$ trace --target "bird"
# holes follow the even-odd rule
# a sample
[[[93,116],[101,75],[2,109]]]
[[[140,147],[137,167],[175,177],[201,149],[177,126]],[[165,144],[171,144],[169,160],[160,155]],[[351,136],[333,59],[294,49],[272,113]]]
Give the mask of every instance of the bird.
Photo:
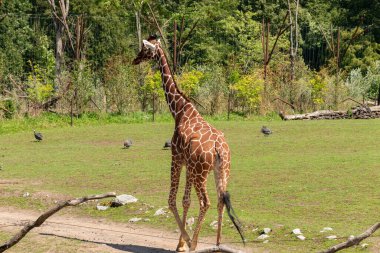
[[[129,139],[128,139],[124,141],[124,148],[127,149],[132,146],[132,141]]]
[[[261,132],[266,136],[270,136],[268,135],[272,134],[272,131],[268,128],[265,126],[264,125],[261,129]]]
[[[42,141],[43,137],[41,133],[37,132],[34,130],[33,129],[34,133],[34,136],[37,141]]]
[[[164,149],[169,148],[172,146],[171,141],[172,140],[167,140],[164,145],[163,147]]]

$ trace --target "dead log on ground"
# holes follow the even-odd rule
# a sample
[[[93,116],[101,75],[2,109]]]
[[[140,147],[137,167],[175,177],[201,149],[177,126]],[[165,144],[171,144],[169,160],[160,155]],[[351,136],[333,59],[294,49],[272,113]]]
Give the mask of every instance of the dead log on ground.
[[[372,226],[363,233],[356,237],[351,238],[347,241],[336,245],[332,247],[325,251],[320,252],[322,253],[333,253],[341,250],[358,244],[363,240],[372,235],[376,230],[380,228],[380,221]]]
[[[380,106],[374,106],[372,107],[357,107],[351,110],[345,111],[322,110],[304,114],[285,115],[283,112],[278,113],[283,120],[310,120],[333,119],[361,119],[380,118]]]
[[[215,246],[199,250],[197,250],[193,253],[206,253],[217,252],[234,253],[245,253],[242,251],[238,250],[227,247],[228,246],[218,245],[220,246]]]
[[[116,197],[116,194],[112,192],[106,194],[87,196],[83,197],[65,201],[60,203],[56,206],[47,211],[39,216],[34,222],[30,222],[26,225],[15,235],[8,241],[4,244],[0,246],[0,252],[3,252],[16,244],[31,230],[36,227],[40,226],[51,216],[63,208],[69,206],[75,206],[90,200],[101,199],[111,197]]]

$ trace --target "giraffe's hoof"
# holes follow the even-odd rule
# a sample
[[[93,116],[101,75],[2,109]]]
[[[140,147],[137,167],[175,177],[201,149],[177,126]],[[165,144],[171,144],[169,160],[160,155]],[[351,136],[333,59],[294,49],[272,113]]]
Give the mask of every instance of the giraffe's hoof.
[[[178,246],[176,250],[176,252],[185,252],[186,250],[184,246]]]
[[[192,243],[189,250],[191,252],[196,250],[197,244],[194,244]]]

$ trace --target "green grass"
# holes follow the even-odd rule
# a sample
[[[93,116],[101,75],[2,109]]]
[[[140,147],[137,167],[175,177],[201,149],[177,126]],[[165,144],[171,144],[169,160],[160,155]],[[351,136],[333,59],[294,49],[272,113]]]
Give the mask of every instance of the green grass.
[[[232,150],[232,168],[228,187],[235,210],[244,224],[249,246],[272,252],[316,252],[337,243],[323,238],[328,235],[346,236],[357,235],[379,220],[380,192],[380,154],[379,150],[380,120],[302,121],[230,121],[216,120],[211,123],[224,132]],[[8,183],[0,183],[0,205],[10,205],[20,208],[44,210],[53,205],[55,200],[113,191],[135,195],[140,201],[135,204],[102,212],[96,211],[93,203],[65,210],[64,212],[103,217],[125,222],[134,217],[151,218],[151,226],[164,226],[169,229],[177,228],[173,217],[153,217],[154,211],[167,205],[170,171],[170,151],[161,150],[164,141],[170,138],[174,127],[172,121],[156,123],[104,124],[83,124],[72,128],[48,126],[43,132],[45,139],[40,143],[34,142],[32,132],[18,132],[0,135],[0,163],[4,168],[0,173],[0,180]],[[216,208],[214,180],[210,174],[208,185],[212,206],[207,215],[201,236],[214,236],[215,232],[208,226],[216,217]],[[251,229],[269,227],[273,229],[268,245],[253,241],[259,235]],[[224,229],[225,241],[239,242],[239,237],[226,216]],[[300,241],[289,233],[295,228],[300,228],[308,240]],[[263,137],[259,131],[262,125],[268,125],[275,133],[269,137]],[[121,149],[124,138],[131,138],[135,144],[128,150]],[[198,204],[194,193],[190,215],[197,216]],[[318,231],[327,226],[334,228],[332,233],[322,234]],[[183,183],[178,198],[178,206],[181,206]],[[367,240],[373,248],[378,237]],[[22,194],[27,191],[31,193],[31,197],[23,199]],[[358,248],[354,248],[345,252],[364,252]],[[155,207],[150,209],[144,202]]]
[[[15,133],[23,131],[30,131],[33,129],[44,129],[64,127],[69,126],[71,122],[70,116],[68,115],[49,113],[45,113],[35,117],[24,117],[12,119],[4,119],[0,118],[0,135],[10,133]],[[111,124],[152,123],[153,121],[153,117],[151,113],[145,112],[133,112],[121,115],[117,114],[93,113],[85,113],[78,117],[73,117],[73,126],[75,127]],[[263,116],[250,115],[244,116],[234,113],[230,115],[230,120],[236,121],[249,120],[275,120],[273,119],[280,120],[279,116],[273,113]],[[155,115],[155,122],[161,123],[166,122],[172,122],[173,120],[170,113],[166,112],[167,113],[160,113]],[[218,114],[220,115],[209,116],[205,116],[206,119],[217,121],[227,121],[227,114]]]

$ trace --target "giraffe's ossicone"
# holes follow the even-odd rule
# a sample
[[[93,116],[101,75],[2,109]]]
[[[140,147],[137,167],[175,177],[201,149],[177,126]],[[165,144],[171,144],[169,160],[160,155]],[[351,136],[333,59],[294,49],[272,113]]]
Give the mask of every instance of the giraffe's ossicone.
[[[187,97],[180,91],[173,78],[166,57],[158,39],[154,36],[150,36],[148,39],[143,41],[142,49],[134,60],[132,64],[138,64],[144,61],[155,59],[158,63],[161,71],[162,85],[165,92],[165,97],[171,113],[175,120],[175,128],[172,141],[171,185],[168,203],[181,231],[181,234],[177,248],[177,251],[185,251],[185,242],[191,251],[195,250],[198,240],[198,236],[207,211],[210,205],[209,199],[206,187],[207,179],[210,172],[213,171],[215,180],[218,199],[217,207],[218,211],[217,245],[219,245],[221,240],[221,231],[224,208],[226,204],[228,212],[232,208],[230,204],[229,195],[227,191],[227,182],[230,172],[230,150],[223,133],[215,128],[205,121]],[[195,189],[198,197],[200,208],[198,219],[191,240],[186,230],[186,216],[191,203],[190,196],[193,185]],[[186,165],[186,177],[185,192],[183,198],[183,215],[181,219],[178,213],[176,202],[176,197],[178,190],[180,175],[183,165]],[[230,217],[244,240],[239,221],[229,213]]]

